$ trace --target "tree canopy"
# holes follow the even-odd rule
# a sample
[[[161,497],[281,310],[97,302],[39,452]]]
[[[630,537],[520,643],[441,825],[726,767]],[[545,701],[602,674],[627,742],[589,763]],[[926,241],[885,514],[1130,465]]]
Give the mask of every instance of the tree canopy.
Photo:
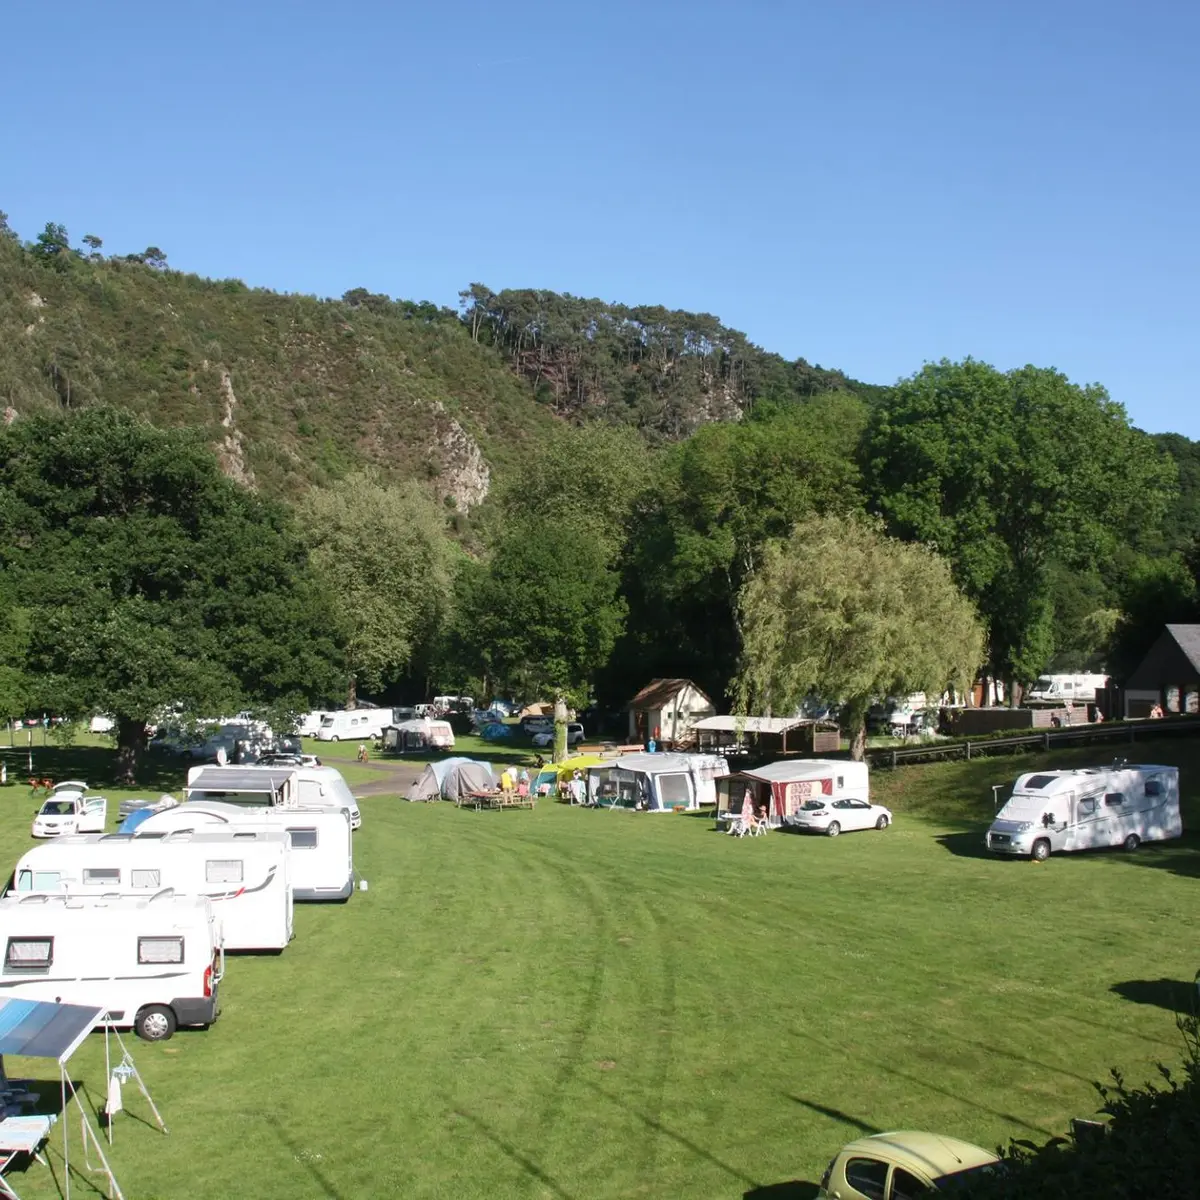
[[[108,711],[116,718],[125,773],[131,777],[150,721],[169,708],[184,718],[210,716],[255,706],[278,713],[296,710],[337,689],[342,669],[332,607],[309,569],[305,551],[284,509],[260,499],[222,475],[212,452],[190,431],[161,431],[127,413],[96,408],[67,416],[21,419],[0,432],[0,566],[29,622],[28,662],[37,703],[66,716]]]
[[[879,526],[860,516],[813,516],[798,524],[788,538],[767,543],[761,565],[747,581],[739,597],[745,650],[736,689],[740,712],[790,714],[811,696],[840,707],[855,758],[863,757],[866,709],[879,697],[923,691],[938,696],[949,686],[966,690],[983,658],[983,631],[973,607],[955,585],[946,562],[928,548],[885,537]]]
[[[1131,427],[1125,412],[1098,386],[1079,387],[1054,370],[1026,367],[1003,374],[982,362],[931,363],[896,387],[888,403],[876,406],[864,448],[871,499],[896,535],[933,546],[952,562],[956,579],[979,608],[988,625],[990,668],[999,676],[1025,684],[1036,676],[1054,651],[1052,563],[1083,571],[1116,554],[1132,528],[1158,525],[1173,491],[1175,471],[1146,435]]]

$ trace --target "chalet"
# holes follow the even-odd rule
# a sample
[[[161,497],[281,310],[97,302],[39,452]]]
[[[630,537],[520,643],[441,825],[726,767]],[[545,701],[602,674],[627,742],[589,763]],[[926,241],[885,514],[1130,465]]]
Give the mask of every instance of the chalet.
[[[1200,624],[1168,624],[1142,660],[1124,682],[1124,717],[1148,717],[1155,704],[1159,705],[1164,715],[1200,713]]]
[[[715,715],[715,707],[709,697],[691,681],[686,679],[654,679],[629,702],[629,741],[645,745],[652,739],[657,743],[670,745],[680,742],[691,732],[697,720]]]

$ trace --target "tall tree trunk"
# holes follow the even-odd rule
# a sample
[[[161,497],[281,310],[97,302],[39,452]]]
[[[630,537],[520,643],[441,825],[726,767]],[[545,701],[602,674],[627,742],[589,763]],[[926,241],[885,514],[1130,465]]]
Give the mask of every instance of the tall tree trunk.
[[[136,772],[147,745],[146,724],[144,720],[117,715],[117,740],[118,752],[117,756],[118,776],[122,783],[132,786],[136,781]]]
[[[564,762],[568,756],[568,743],[567,734],[568,712],[565,698],[561,695],[556,698],[554,709],[554,750],[553,761],[557,763]]]
[[[357,681],[356,676],[351,675],[348,682],[347,701],[345,707],[347,711],[354,710],[357,706]]]
[[[864,760],[866,737],[866,716],[868,705],[866,699],[850,701],[843,710],[843,717],[846,722],[850,743],[850,755],[852,760],[860,761]]]

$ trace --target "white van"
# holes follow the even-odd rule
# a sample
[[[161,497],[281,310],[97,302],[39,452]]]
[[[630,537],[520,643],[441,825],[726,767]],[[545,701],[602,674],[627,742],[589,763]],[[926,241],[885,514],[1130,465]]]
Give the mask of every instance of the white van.
[[[357,802],[341,774],[333,767],[288,766],[284,767],[251,765],[235,767],[202,767],[189,770],[186,796],[188,800],[213,800],[253,807],[278,807],[288,809],[300,807],[339,807],[347,810],[352,830],[361,827],[361,815]]]
[[[1128,765],[1118,760],[1113,766],[1026,773],[1017,779],[1010,798],[997,815],[986,835],[987,849],[998,854],[1029,856],[1042,862],[1053,852],[1120,846],[1132,851],[1144,841],[1164,840],[1182,836],[1177,767],[1157,765]]]
[[[168,1039],[178,1026],[208,1026],[218,1015],[218,986],[225,970],[220,924],[208,900],[198,896],[182,897],[166,889],[143,897],[97,897],[40,893],[0,898],[0,928],[3,932],[4,957],[0,975],[0,995],[31,1000],[61,1002],[105,1008],[104,1020],[117,1027],[132,1027],[139,1036],[152,1042]]]
[[[393,723],[392,709],[363,709],[328,712],[322,718],[316,735],[319,740],[328,741],[377,739],[381,737],[383,728]]]
[[[61,782],[55,786],[34,817],[30,834],[35,838],[49,838],[84,832],[103,832],[107,817],[107,799],[100,796],[87,796],[87,782],[75,780]]]
[[[137,835],[186,829],[214,832],[220,830],[260,830],[266,832],[285,832],[291,841],[290,867],[293,898],[297,901],[346,901],[354,892],[352,839],[348,813],[341,807],[322,807],[286,809],[244,806],[214,801],[194,800],[159,811],[137,826]]]
[[[226,950],[282,951],[293,935],[293,911],[288,834],[237,829],[217,832],[184,830],[146,834],[74,834],[31,849],[19,860],[12,880],[16,894],[51,893],[86,896],[151,894],[167,887],[182,895],[200,895],[209,898],[220,921]]]

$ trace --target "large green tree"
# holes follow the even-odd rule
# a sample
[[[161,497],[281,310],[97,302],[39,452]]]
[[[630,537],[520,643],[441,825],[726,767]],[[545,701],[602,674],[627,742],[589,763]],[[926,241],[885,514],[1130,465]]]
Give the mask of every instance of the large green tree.
[[[611,674],[611,691],[631,693],[651,675],[692,677],[713,696],[723,695],[735,670],[740,649],[736,598],[747,577],[757,568],[766,541],[785,535],[797,521],[813,513],[855,511],[862,503],[855,451],[866,421],[866,408],[857,396],[835,393],[799,403],[760,406],[746,423],[707,425],[685,442],[669,448],[643,505],[625,567],[625,586],[630,602],[629,632]]]
[[[793,712],[810,695],[840,707],[855,759],[864,755],[866,710],[876,698],[919,691],[940,695],[947,687],[967,688],[983,658],[983,632],[972,604],[958,591],[946,562],[928,548],[887,538],[877,524],[857,515],[812,517],[797,525],[789,537],[766,545],[760,566],[747,581],[740,596],[744,649],[736,696],[741,711],[781,715]]]
[[[999,676],[1023,685],[1039,674],[1054,651],[1054,563],[1069,569],[1090,569],[1113,558],[1138,530],[1157,530],[1174,487],[1175,468],[1146,435],[1131,427],[1124,409],[1097,386],[1079,387],[1055,370],[1027,367],[1003,373],[982,362],[932,363],[896,386],[889,401],[876,407],[864,447],[871,499],[898,536],[932,545],[951,560],[956,579],[979,608],[989,627],[989,668]]]
[[[299,504],[299,517],[315,568],[337,602],[337,611],[347,633],[347,662],[353,691],[359,686],[374,692],[400,676],[429,643],[448,614],[452,597],[454,549],[447,535],[445,510],[416,482],[388,484],[375,473],[362,471],[327,488],[311,490]]]
[[[25,418],[0,431],[0,564],[29,620],[28,666],[40,704],[68,716],[105,710],[116,717],[122,771],[131,780],[145,742],[147,724],[166,708],[192,719],[253,706],[276,714],[294,711],[333,691],[343,676],[332,608],[312,572],[288,514],[224,477],[212,452],[189,430],[159,430],[129,414],[90,408],[72,415]]]

